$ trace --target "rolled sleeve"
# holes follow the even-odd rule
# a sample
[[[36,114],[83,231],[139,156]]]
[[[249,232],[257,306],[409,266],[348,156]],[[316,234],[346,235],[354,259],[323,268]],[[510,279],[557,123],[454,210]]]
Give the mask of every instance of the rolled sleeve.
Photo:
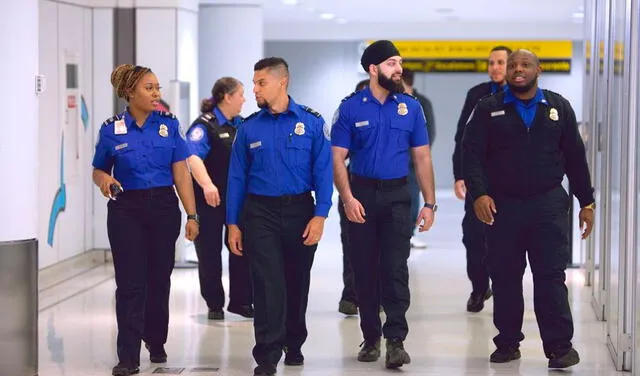
[[[103,135],[104,126],[100,131],[98,136],[98,140],[95,147],[95,152],[92,164],[94,168],[98,169],[110,174],[113,167],[114,161],[113,157],[110,152]]]
[[[238,130],[232,149],[228,176],[227,191],[227,199],[226,216],[228,225],[238,225],[241,211],[244,204],[247,188],[247,177],[249,166],[246,145],[246,135],[244,131],[244,127],[241,125]]]
[[[332,204],[333,184],[333,171],[331,151],[331,146],[329,140],[325,135],[324,131],[317,133],[313,141],[313,168],[312,172],[313,176],[313,184],[316,195],[316,199],[315,216],[327,217]],[[320,129],[324,129],[325,125],[324,121],[320,116],[319,123]]]
[[[417,103],[416,110],[414,116],[414,126],[411,135],[410,143],[411,147],[418,147],[430,144],[429,143],[429,136],[428,136],[426,120],[422,106]]]
[[[193,155],[197,155],[199,158],[204,160],[210,152],[211,148],[209,144],[208,135],[206,130],[202,125],[198,124],[194,125],[188,130],[186,139],[190,154]]]
[[[334,146],[342,147],[346,149],[350,149],[352,136],[352,127],[347,118],[346,113],[347,110],[345,105],[341,104],[334,115],[332,123],[331,132],[331,145]]]
[[[173,163],[179,162],[184,160],[188,158],[192,154],[187,143],[185,139],[181,134],[180,129],[180,125],[178,121],[174,123],[175,125],[175,131],[173,135],[174,139],[175,147],[173,151],[172,162]]]

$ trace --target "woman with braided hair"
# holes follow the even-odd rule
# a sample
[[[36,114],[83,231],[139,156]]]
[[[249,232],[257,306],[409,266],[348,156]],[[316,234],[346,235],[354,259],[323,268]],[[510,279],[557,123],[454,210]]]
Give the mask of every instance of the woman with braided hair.
[[[116,289],[116,313],[118,326],[117,351],[119,362],[112,370],[113,376],[127,376],[139,372],[141,340],[145,341],[152,363],[166,362],[167,355],[164,348],[168,333],[170,278],[174,266],[175,244],[180,232],[181,216],[174,186],[187,213],[186,236],[189,240],[195,239],[199,231],[192,182],[186,161],[189,156],[188,146],[179,131],[179,122],[172,113],[153,111],[160,98],[160,88],[157,77],[149,68],[125,64],[115,68],[111,76],[111,82],[119,97],[129,102],[125,111],[105,121],[100,130],[93,161],[93,180],[104,196],[110,198],[108,205],[107,229],[114,262]]]

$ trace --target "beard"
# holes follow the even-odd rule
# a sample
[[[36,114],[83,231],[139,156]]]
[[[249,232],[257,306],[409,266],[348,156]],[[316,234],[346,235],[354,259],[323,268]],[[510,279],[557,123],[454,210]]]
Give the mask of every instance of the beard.
[[[382,87],[390,92],[391,94],[396,93],[403,93],[405,90],[401,80],[396,82],[390,77],[385,76],[380,70],[380,74],[378,76],[378,84]]]
[[[517,93],[525,93],[530,91],[535,87],[537,86],[538,80],[538,76],[537,76],[523,86],[516,86],[511,83],[508,83],[509,89]]]
[[[260,102],[261,101],[255,101],[257,102],[257,106],[261,109],[268,109],[269,107],[269,103],[265,100],[264,99]]]

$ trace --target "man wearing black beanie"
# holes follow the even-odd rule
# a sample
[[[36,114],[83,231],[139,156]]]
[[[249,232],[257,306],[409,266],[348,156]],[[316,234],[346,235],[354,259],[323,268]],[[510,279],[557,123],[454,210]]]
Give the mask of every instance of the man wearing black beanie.
[[[354,275],[364,342],[358,356],[360,362],[375,362],[380,356],[380,337],[384,335],[386,342],[385,366],[392,369],[410,363],[410,357],[403,345],[408,332],[406,313],[410,303],[407,260],[410,252],[411,223],[418,225],[421,232],[428,230],[432,226],[436,209],[433,169],[425,118],[420,103],[413,97],[404,93],[402,81],[402,59],[398,50],[390,41],[382,40],[373,43],[365,49],[361,59],[362,68],[370,75],[369,87],[354,93],[343,100],[334,119],[331,134],[335,180],[348,220],[347,229],[351,245],[349,249]],[[410,214],[411,197],[407,186],[410,156],[414,161],[417,178],[426,204],[415,219]],[[383,328],[379,314],[380,303],[384,308],[386,320]],[[350,179],[344,162],[348,153],[350,157]]]

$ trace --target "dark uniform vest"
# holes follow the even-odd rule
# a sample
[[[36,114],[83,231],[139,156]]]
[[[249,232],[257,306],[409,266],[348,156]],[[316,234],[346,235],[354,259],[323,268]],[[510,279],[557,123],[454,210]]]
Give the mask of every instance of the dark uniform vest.
[[[224,203],[226,196],[227,179],[232,146],[237,130],[236,128],[227,123],[221,127],[216,117],[213,113],[209,112],[201,115],[191,126],[198,124],[203,124],[206,130],[210,148],[211,148],[208,154],[204,160],[204,164],[208,174],[219,191],[222,203]],[[203,191],[194,178],[194,193],[197,200],[205,201]]]

